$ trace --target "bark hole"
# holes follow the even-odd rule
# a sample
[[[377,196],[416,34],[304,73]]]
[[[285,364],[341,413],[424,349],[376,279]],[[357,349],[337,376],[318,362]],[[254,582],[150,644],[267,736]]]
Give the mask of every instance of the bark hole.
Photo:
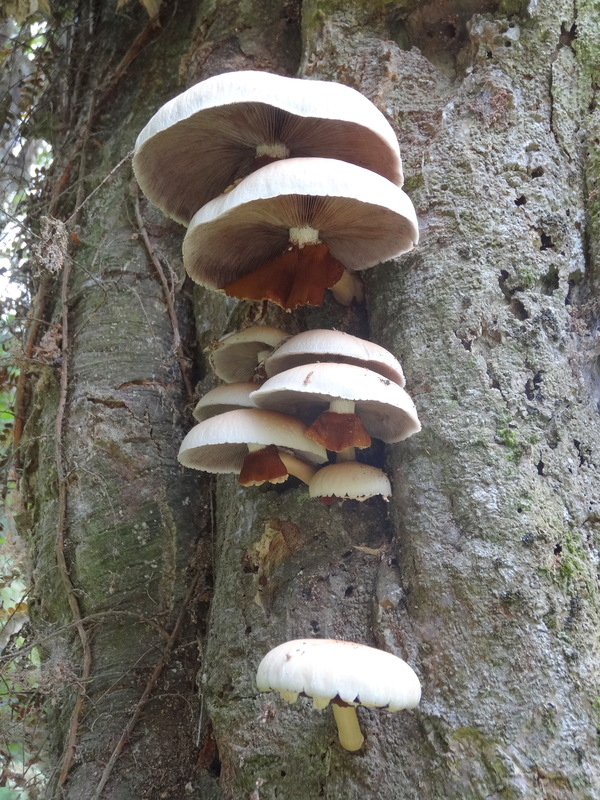
[[[538,474],[543,476],[544,474],[544,462],[540,459],[537,464],[536,466]]]
[[[552,295],[559,287],[559,274],[556,266],[552,266],[545,275],[542,280],[542,293],[548,296]]]
[[[555,246],[553,242],[551,237],[542,231],[540,235],[541,244],[540,247],[541,251],[549,249],[555,249]]]

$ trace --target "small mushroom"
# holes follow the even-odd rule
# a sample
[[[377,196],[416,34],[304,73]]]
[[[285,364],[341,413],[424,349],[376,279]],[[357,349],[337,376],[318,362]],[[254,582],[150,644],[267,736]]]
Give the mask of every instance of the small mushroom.
[[[181,444],[178,459],[184,466],[215,473],[237,473],[239,482],[244,486],[257,485],[266,482],[281,483],[291,474],[308,484],[315,471],[314,465],[324,463],[327,459],[326,450],[305,436],[306,427],[299,421],[288,415],[256,409],[238,409],[205,419],[190,430]]]
[[[334,82],[295,79],[258,71],[242,71],[215,76],[197,84],[162,106],[139,134],[135,147],[133,166],[138,183],[151,202],[177,221],[187,224],[196,211],[239,179],[272,160],[298,156],[318,156],[348,161],[380,174],[398,185],[403,185],[398,144],[393,130],[385,118],[369,100],[353,89]]]
[[[344,270],[359,271],[411,250],[418,240],[417,220],[411,201],[400,188],[374,172],[335,159],[293,158],[270,164],[251,174],[230,192],[206,204],[193,217],[183,243],[184,264],[193,280],[209,288],[225,291],[228,295],[258,300],[271,300],[287,310],[306,304],[320,305],[325,289],[343,284]]]
[[[237,382],[220,385],[209,391],[199,400],[194,409],[193,416],[200,422],[211,417],[222,414],[228,411],[243,408],[257,408],[249,395],[257,388],[257,384],[252,382]]]
[[[385,501],[392,493],[389,479],[381,469],[351,460],[326,466],[318,470],[309,483],[309,496],[318,497],[326,504],[331,504],[337,499],[352,499],[362,501],[374,496],[381,495]]]
[[[371,443],[362,439],[362,429],[369,435],[389,443],[402,441],[421,429],[414,404],[406,391],[397,384],[370,370],[350,364],[326,363],[315,363],[295,367],[273,376],[251,394],[251,398],[258,407],[288,413],[305,421],[314,420],[306,433],[328,449],[337,452],[354,447],[366,447]]]
[[[270,354],[272,350],[285,340],[290,335],[279,329],[263,325],[252,325],[242,330],[225,335],[208,347],[209,360],[216,375],[227,383],[250,381],[263,360]]]
[[[280,645],[269,652],[262,660],[258,668],[256,680],[259,691],[276,691],[289,703],[294,703],[299,695],[311,697],[315,708],[323,709],[331,702],[341,745],[347,750],[356,752],[365,741],[360,729],[355,707],[359,705],[382,708],[391,711],[415,707],[420,701],[421,689],[417,676],[407,663],[392,654],[365,645],[330,639],[293,640]]]
[[[406,384],[400,363],[389,351],[374,343],[337,330],[315,329],[306,331],[290,337],[279,345],[267,358],[264,363],[265,372],[268,377],[300,365],[317,362],[328,362],[352,364],[363,367],[380,374],[402,387]]]

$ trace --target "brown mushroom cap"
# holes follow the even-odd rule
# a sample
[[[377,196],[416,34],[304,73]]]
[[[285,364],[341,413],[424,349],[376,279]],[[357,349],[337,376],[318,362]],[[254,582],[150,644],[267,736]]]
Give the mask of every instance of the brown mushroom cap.
[[[399,187],[374,172],[335,159],[296,158],[278,161],[261,168],[247,177],[231,191],[206,204],[193,217],[183,243],[184,264],[193,280],[210,288],[220,289],[254,271],[266,262],[282,254],[290,244],[290,229],[312,229],[318,231],[319,240],[326,245],[331,256],[350,270],[362,270],[411,250],[418,240],[417,220],[411,200]]]
[[[216,387],[205,394],[195,406],[193,415],[199,422],[231,410],[243,408],[256,408],[254,402],[250,399],[250,395],[257,387],[256,383],[248,382],[227,383]]]
[[[211,365],[216,375],[227,383],[250,381],[259,363],[259,358],[264,352],[269,352],[284,341],[290,335],[285,332],[269,326],[253,325],[243,330],[227,334],[207,348]]]
[[[306,419],[313,419],[328,408],[331,402],[339,399],[354,402],[355,412],[360,418],[369,434],[386,442],[397,442],[405,439],[421,429],[414,404],[407,392],[397,384],[372,371],[355,365],[331,363],[316,363],[296,367],[271,377],[250,396],[259,408],[281,411]]]
[[[392,494],[391,487],[388,477],[378,468],[354,461],[347,461],[326,466],[316,472],[309,484],[309,493],[311,497],[350,499],[361,501],[380,494],[385,500]]]
[[[354,163],[380,174],[398,185],[402,185],[402,172],[398,144],[393,130],[381,112],[365,97],[349,87],[333,82],[289,78],[259,71],[242,71],[219,75],[200,82],[161,107],[140,133],[136,141],[133,165],[138,183],[147,197],[168,216],[186,224],[201,206],[221,193],[238,178],[245,176],[256,168],[257,149],[267,145],[282,146],[282,154],[289,157],[304,156],[330,157]]]
[[[380,374],[402,387],[406,384],[400,363],[390,352],[376,344],[340,331],[315,329],[292,336],[279,345],[264,362],[265,372],[268,377],[303,364],[321,362],[346,363],[364,367]]]
[[[305,427],[300,421],[284,414],[256,409],[238,409],[205,420],[192,428],[185,437],[180,448],[178,459],[184,466],[216,473],[239,473],[249,450],[247,445],[252,444],[265,446],[272,445],[286,449],[305,461],[312,464],[324,463],[328,458],[325,449],[304,436]]]

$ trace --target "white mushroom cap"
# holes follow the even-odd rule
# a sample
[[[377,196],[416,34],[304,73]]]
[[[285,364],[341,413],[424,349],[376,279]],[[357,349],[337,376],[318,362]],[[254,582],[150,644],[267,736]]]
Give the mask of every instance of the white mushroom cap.
[[[256,407],[249,395],[257,388],[257,384],[250,382],[237,382],[218,386],[205,394],[199,401],[195,407],[193,415],[199,422],[209,418],[235,409]]]
[[[194,215],[183,243],[183,255],[186,269],[194,281],[213,289],[220,289],[248,274],[285,251],[290,243],[290,228],[318,230],[319,240],[328,247],[330,255],[350,270],[362,270],[411,250],[418,240],[418,225],[413,205],[407,195],[397,186],[374,172],[335,159],[295,158],[272,163],[251,174],[231,191],[206,204]]]
[[[369,434],[386,442],[400,442],[421,429],[414,404],[407,392],[397,384],[370,370],[349,364],[317,363],[295,367],[270,378],[252,394],[251,398],[258,407],[286,413],[308,419],[313,418],[327,409],[331,402],[340,399],[353,402],[355,406],[354,412],[360,418]]]
[[[325,466],[314,475],[309,484],[309,495],[313,497],[351,499],[362,501],[380,494],[386,500],[392,493],[391,486],[388,478],[383,471],[375,467],[354,461],[346,461],[339,463]]]
[[[236,179],[252,172],[258,148],[270,145],[281,148],[281,155],[332,157],[357,164],[380,174],[402,186],[402,174],[398,144],[393,129],[374,105],[357,91],[337,83],[289,78],[264,72],[244,71],[215,76],[197,84],[162,106],[140,133],[136,141],[133,165],[138,183],[150,201],[176,220],[186,224],[200,207],[219,194]]]
[[[278,691],[289,702],[293,702],[301,692],[313,698],[315,707],[322,708],[335,697],[350,705],[386,708],[391,711],[415,707],[421,698],[421,687],[416,674],[406,662],[390,653],[361,644],[329,639],[293,640],[280,645],[269,652],[262,660],[258,668],[256,680],[258,689],[262,691]]]
[[[389,351],[374,343],[340,331],[333,330],[315,329],[292,336],[276,348],[264,363],[265,373],[269,377],[302,364],[321,362],[332,362],[358,365],[380,374],[402,387],[406,384],[400,363]]]
[[[243,330],[225,335],[208,347],[210,363],[216,375],[227,383],[249,381],[253,375],[264,354],[268,353],[284,341],[290,335],[282,330],[268,326],[254,325]]]
[[[249,452],[248,445],[275,446],[286,449],[311,464],[318,464],[327,461],[327,454],[324,448],[304,436],[305,427],[301,422],[287,415],[256,409],[238,409],[205,420],[192,428],[182,442],[177,459],[185,466],[216,473],[239,473],[245,458]]]

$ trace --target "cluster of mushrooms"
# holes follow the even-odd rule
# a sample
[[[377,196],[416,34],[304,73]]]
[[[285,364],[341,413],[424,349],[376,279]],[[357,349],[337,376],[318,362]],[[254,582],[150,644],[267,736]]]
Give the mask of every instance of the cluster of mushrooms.
[[[419,235],[414,206],[401,188],[403,180],[399,148],[393,129],[373,104],[354,89],[335,83],[294,79],[247,70],[216,76],[197,84],[162,107],[138,135],[133,164],[138,183],[150,201],[169,216],[187,226],[182,253],[187,273],[199,284],[232,297],[273,302],[289,312],[302,305],[321,305],[326,289],[344,306],[364,299],[360,271],[413,249]],[[395,443],[420,430],[416,409],[405,388],[401,364],[384,348],[340,331],[310,330],[293,336],[267,325],[255,325],[223,337],[210,348],[210,361],[216,376],[225,382],[202,397],[193,412],[198,421],[182,442],[178,460],[185,466],[216,473],[235,473],[243,486],[283,482],[291,475],[308,485],[309,494],[327,503],[349,498],[359,500],[392,494],[389,481],[383,470],[356,460],[356,451],[370,447],[373,438]],[[399,658],[368,646],[332,640],[311,639],[288,642],[272,650],[259,665],[257,683],[259,690],[276,690],[291,703],[301,694],[312,697],[317,709],[332,702],[342,747],[358,751],[363,742],[354,707],[359,704],[391,710],[414,707],[420,700],[420,684],[413,670]],[[360,672],[378,675],[377,685],[361,686]]]

